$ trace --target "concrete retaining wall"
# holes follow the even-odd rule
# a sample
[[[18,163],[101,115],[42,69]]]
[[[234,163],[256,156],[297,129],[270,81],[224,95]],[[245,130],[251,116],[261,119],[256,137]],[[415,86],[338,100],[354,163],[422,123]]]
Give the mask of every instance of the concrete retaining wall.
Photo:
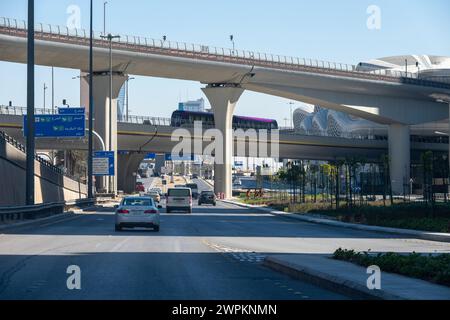
[[[25,181],[26,155],[21,151],[0,138],[0,206],[14,206],[25,205]],[[81,199],[87,197],[87,186],[62,175],[54,171],[49,167],[35,160],[35,199],[36,203],[60,202]]]

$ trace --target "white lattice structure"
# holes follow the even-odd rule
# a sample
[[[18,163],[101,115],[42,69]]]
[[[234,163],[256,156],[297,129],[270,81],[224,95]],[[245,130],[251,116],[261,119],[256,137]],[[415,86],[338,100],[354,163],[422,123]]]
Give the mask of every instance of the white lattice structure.
[[[294,129],[301,133],[306,133],[314,135],[327,136],[333,136],[337,137],[356,134],[361,135],[368,135],[372,134],[376,131],[386,131],[385,126],[376,124],[366,120],[353,117],[343,113],[323,108],[319,106],[303,106],[294,111],[293,115]]]

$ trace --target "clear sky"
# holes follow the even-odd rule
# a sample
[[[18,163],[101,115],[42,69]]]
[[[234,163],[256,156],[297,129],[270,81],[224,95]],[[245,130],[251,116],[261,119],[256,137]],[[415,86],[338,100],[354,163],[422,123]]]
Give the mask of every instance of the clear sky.
[[[417,54],[450,55],[450,44],[448,32],[450,28],[450,0],[316,0],[312,1],[294,0],[229,0],[223,1],[201,0],[109,0],[107,6],[107,30],[115,33],[160,38],[165,35],[171,40],[199,43],[216,46],[231,47],[229,35],[234,34],[236,48],[355,64],[363,60],[401,54]],[[160,116],[169,116],[176,107],[179,100],[197,99],[203,96],[200,83],[145,77],[137,77],[130,85],[130,108],[133,114]],[[257,115],[276,119],[284,125],[284,119],[289,117],[289,106],[287,100],[246,91],[238,104],[237,113],[243,115]],[[71,5],[77,5],[81,10],[81,27],[87,29],[89,25],[89,0],[35,0],[36,22],[65,26],[68,18],[67,8]],[[15,105],[26,105],[26,65],[0,62],[0,104],[7,104],[11,99]],[[79,74],[79,70],[55,69],[55,99],[58,104],[65,98],[72,105],[79,105],[79,82],[71,78]],[[0,0],[0,16],[22,19],[27,18],[27,0]],[[36,106],[41,107],[43,103],[43,84],[51,84],[51,69],[47,67],[36,67]],[[367,10],[370,5],[377,5],[381,11],[381,29],[371,31],[367,26],[368,15]],[[95,0],[94,29],[99,31],[103,30],[103,1]],[[47,92],[47,106],[50,107],[50,88]]]

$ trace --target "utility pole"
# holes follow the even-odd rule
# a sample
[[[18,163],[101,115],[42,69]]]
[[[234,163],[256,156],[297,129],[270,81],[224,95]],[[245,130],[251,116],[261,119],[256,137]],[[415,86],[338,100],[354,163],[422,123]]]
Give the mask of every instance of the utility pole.
[[[34,0],[28,0],[28,23],[27,46],[27,121],[26,126],[27,126],[26,149],[26,205],[35,205],[35,194],[34,196],[35,188],[34,177],[35,173],[34,166],[35,142],[35,135],[34,96],[35,58],[34,53]]]
[[[88,180],[88,199],[94,199],[93,186],[93,116],[94,112],[93,89],[93,0],[90,0],[90,32],[89,55],[89,114],[88,125],[89,129],[88,134]]]

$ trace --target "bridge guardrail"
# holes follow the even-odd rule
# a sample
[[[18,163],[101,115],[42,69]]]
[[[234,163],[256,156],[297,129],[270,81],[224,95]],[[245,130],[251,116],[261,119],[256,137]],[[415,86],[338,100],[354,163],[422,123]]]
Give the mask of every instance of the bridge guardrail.
[[[312,59],[301,58],[235,49],[179,42],[135,36],[126,35],[113,40],[113,48],[142,52],[164,54],[174,56],[186,57],[248,65],[302,71],[309,71],[383,81],[387,81],[450,89],[450,84],[443,81],[420,79],[417,73],[406,72],[393,70],[384,70],[362,71],[355,65]],[[39,23],[35,25],[35,38],[45,40],[51,40],[84,45],[88,45],[89,33],[84,29],[75,29]],[[27,26],[25,21],[3,17],[0,17],[0,32],[12,35],[26,37]],[[102,33],[94,32],[94,46],[109,48],[109,41],[101,38]]]
[[[42,158],[36,154],[35,153],[34,158],[34,159],[49,169],[56,173],[67,177],[75,181],[79,182],[79,179],[68,174],[63,170],[54,165],[50,162]],[[19,150],[25,153],[26,153],[26,147],[22,144],[4,132],[0,130],[0,139],[2,139],[9,144],[13,146]]]
[[[50,216],[56,214],[62,213],[66,210],[73,207],[90,205],[95,203],[95,199],[80,199],[69,201],[57,202],[38,204],[30,206],[8,206],[0,207],[0,224],[8,221],[23,220],[33,220],[38,218]]]
[[[65,206],[65,202],[57,202],[55,203],[39,204],[31,206],[18,206],[0,207],[0,222],[3,222],[15,220],[29,220],[60,213],[64,211]]]

